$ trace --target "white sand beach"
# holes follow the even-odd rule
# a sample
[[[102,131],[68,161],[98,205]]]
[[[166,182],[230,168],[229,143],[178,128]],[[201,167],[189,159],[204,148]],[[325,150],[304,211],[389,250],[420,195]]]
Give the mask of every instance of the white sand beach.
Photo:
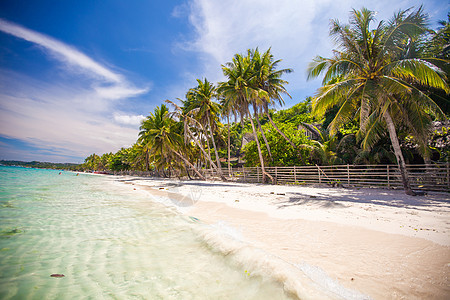
[[[161,199],[169,198],[176,202],[184,213],[214,226],[232,228],[233,233],[255,247],[303,270],[314,281],[323,283],[323,274],[345,290],[334,298],[352,299],[357,297],[344,291],[354,291],[373,299],[450,299],[450,193],[430,193],[424,196],[407,196],[401,191],[377,189],[350,189],[325,187],[268,185],[219,182],[160,180],[140,178],[125,178],[125,182],[133,185],[136,189],[148,191],[154,197]]]

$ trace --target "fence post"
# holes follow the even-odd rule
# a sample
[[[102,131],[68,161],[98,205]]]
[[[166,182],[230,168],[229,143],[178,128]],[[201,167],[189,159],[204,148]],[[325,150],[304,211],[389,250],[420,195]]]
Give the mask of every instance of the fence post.
[[[387,177],[388,189],[390,189],[390,172],[389,165],[387,165]]]
[[[294,164],[294,183],[298,182],[297,181],[296,176],[296,167]]]
[[[275,179],[277,182],[277,168],[275,165]]]
[[[257,181],[259,184],[259,176],[260,178],[259,173],[259,167],[255,167],[257,168]]]
[[[449,190],[450,188],[450,161],[448,157],[447,159],[447,183]]]
[[[347,184],[350,185],[350,177],[349,164],[347,164]]]
[[[245,167],[243,166],[242,168],[244,180],[244,182],[246,182],[246,178]]]
[[[319,184],[321,184],[321,176],[320,169],[317,165],[319,180]]]

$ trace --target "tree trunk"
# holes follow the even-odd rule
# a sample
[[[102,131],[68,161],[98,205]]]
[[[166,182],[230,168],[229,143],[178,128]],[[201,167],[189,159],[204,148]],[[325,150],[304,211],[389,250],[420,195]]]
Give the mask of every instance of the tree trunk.
[[[222,173],[217,170],[217,167],[212,160],[210,156],[206,152],[199,142],[192,133],[189,128],[189,126],[186,126],[188,133],[194,140],[194,142],[200,149],[204,155],[208,160],[210,164],[217,172],[221,178],[222,180],[227,181],[227,180],[223,175]]]
[[[384,118],[386,122],[388,129],[391,141],[397,161],[401,174],[403,186],[406,194],[415,196],[416,194],[411,188],[405,162],[403,157],[397,135],[394,123],[388,111],[384,112]]]
[[[194,165],[187,160],[184,156],[175,150],[173,149],[171,149],[176,155],[182,159],[185,163],[189,165],[200,178],[202,180],[206,180],[204,176],[196,169]]]
[[[228,138],[228,170],[229,176],[231,179],[231,146],[230,129],[229,118],[229,114],[227,114],[227,120]]]
[[[190,181],[191,179],[192,181],[191,175],[190,177],[189,171],[187,167],[185,162],[183,160],[183,165],[187,174],[187,175]]]
[[[221,178],[223,177],[220,160],[216,146],[215,141],[212,130],[211,121],[209,115],[206,117],[208,118],[208,122],[209,130],[211,135],[211,139],[213,144],[214,151],[215,151],[217,167],[218,169],[219,175]]]
[[[257,134],[254,123],[251,116],[250,115],[250,120],[255,139],[257,146],[259,156],[261,167],[262,172],[263,176],[263,182],[264,184],[266,180],[266,176],[270,178],[273,184],[275,184],[274,178],[269,174],[265,171],[264,162],[261,150],[260,144],[258,139]]]
[[[272,155],[271,152],[270,146],[263,131],[262,127],[260,123],[259,118],[256,107],[254,107],[254,112],[256,120],[257,120],[258,128],[259,129],[261,133],[267,149],[268,151],[269,156],[271,161],[273,161]]]
[[[149,159],[148,148],[145,153],[145,160],[146,166],[146,170],[149,171]]]

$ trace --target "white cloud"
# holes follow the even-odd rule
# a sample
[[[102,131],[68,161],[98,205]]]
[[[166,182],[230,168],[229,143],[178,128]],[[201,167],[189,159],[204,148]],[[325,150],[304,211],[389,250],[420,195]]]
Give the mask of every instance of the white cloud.
[[[65,44],[57,40],[45,35],[12,23],[2,19],[0,19],[0,30],[4,32],[15,36],[36,44],[51,52],[57,58],[62,61],[71,65],[80,67],[99,76],[108,81],[120,83],[123,79],[122,76],[113,72],[110,70],[104,67],[76,49]]]
[[[132,117],[126,127],[109,117],[114,114],[114,108],[110,107],[108,101],[102,101],[95,92],[77,87],[61,86],[43,83],[39,80],[13,72],[0,71],[0,135],[9,138],[17,139],[41,149],[52,149],[54,159],[58,159],[56,155],[65,155],[75,157],[86,157],[93,152],[98,153],[114,152],[122,147],[129,146],[137,140],[138,126],[130,126]]]
[[[81,73],[90,78],[98,80],[101,82],[109,82],[110,84],[95,87],[100,97],[108,99],[119,99],[133,97],[148,92],[148,88],[135,88],[121,75],[103,66],[78,50],[53,38],[48,36],[23,27],[19,25],[0,19],[0,30],[6,33],[36,44],[42,48],[45,52],[50,54],[58,60],[68,65],[68,70],[73,71],[79,71],[76,73]]]
[[[146,119],[145,118],[145,116],[141,115],[124,115],[119,113],[115,113],[114,116],[114,120],[118,123],[128,125],[132,125],[136,126],[141,124],[142,120]]]
[[[94,88],[97,93],[101,98],[108,99],[113,99],[111,100],[127,98],[137,96],[144,93],[148,92],[148,88],[143,88],[139,89],[128,87],[130,86],[122,85],[114,85],[110,86],[99,86]]]
[[[259,47],[261,51],[272,47],[272,52],[277,59],[284,59],[279,67],[295,69],[293,73],[285,77],[290,83],[287,89],[294,93],[301,91],[311,91],[310,96],[319,85],[321,81],[306,82],[306,71],[308,63],[317,55],[330,56],[333,45],[328,35],[330,19],[338,19],[347,24],[350,10],[365,7],[378,12],[377,16],[378,20],[389,19],[396,11],[414,6],[419,7],[422,1],[416,0],[399,1],[383,0],[376,1],[368,0],[276,0],[192,0],[190,7],[189,19],[196,32],[196,38],[183,46],[187,49],[203,53],[203,75],[214,81],[219,80],[222,76],[220,69],[215,67],[230,61],[235,53],[245,53],[247,49]],[[295,99],[296,102],[303,99]]]
[[[122,75],[102,65],[74,48],[43,34],[30,30],[18,25],[0,19],[0,31],[7,33],[35,44],[65,66],[64,70],[73,75],[69,81],[63,76],[54,76],[51,81],[35,78],[10,70],[0,68],[0,135],[4,137],[22,141],[45,152],[47,157],[51,157],[52,153],[55,160],[59,160],[65,155],[69,158],[87,156],[92,153],[104,153],[118,150],[122,147],[130,145],[136,141],[138,130],[137,118],[121,116],[118,121],[111,118],[115,111],[116,100],[125,99],[146,93],[150,87],[137,88]],[[9,148],[1,146],[2,156],[12,153]],[[24,157],[22,153],[18,150],[17,155]],[[52,149],[50,152],[44,149]]]

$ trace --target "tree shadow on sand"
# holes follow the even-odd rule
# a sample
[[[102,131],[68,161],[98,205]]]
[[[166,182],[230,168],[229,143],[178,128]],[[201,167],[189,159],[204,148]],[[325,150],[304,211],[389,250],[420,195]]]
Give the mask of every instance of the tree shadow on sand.
[[[320,192],[312,194],[299,192],[287,192],[288,199],[284,199],[277,203],[279,209],[294,206],[313,206],[319,208],[334,208],[339,209],[349,207],[352,203],[365,204],[371,204],[375,206],[380,206],[402,208],[413,209],[425,211],[434,211],[438,209],[450,209],[450,194],[442,193],[431,193],[425,196],[409,196],[404,194],[403,191],[382,190],[360,189],[362,190],[342,189],[338,189],[330,193]]]

